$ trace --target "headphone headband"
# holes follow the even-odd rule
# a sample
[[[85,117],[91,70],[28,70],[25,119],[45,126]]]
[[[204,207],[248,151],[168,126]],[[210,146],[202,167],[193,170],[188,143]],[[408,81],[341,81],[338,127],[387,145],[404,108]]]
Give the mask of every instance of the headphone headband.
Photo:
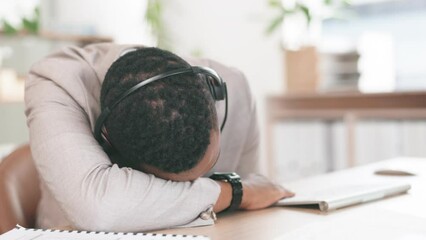
[[[226,84],[216,72],[212,69],[206,67],[194,66],[189,67],[191,68],[179,69],[170,71],[156,75],[143,81],[139,83],[127,90],[122,94],[118,98],[115,102],[109,106],[102,110],[102,111],[96,122],[94,132],[95,139],[101,144],[105,151],[107,151],[112,148],[112,146],[106,134],[103,130],[105,121],[112,111],[119,103],[137,90],[150,83],[169,77],[182,74],[190,73],[197,74],[201,74],[205,76],[204,78],[206,81],[213,98],[216,101],[225,100],[225,115],[220,130],[222,131],[227,119],[227,112],[228,106],[227,91]]]

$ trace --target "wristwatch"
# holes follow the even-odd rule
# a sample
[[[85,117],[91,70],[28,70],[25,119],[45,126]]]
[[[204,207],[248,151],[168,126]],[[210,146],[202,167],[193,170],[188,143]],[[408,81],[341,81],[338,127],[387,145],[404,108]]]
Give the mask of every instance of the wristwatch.
[[[211,179],[216,180],[224,181],[230,183],[232,188],[232,198],[230,206],[223,211],[232,211],[237,210],[240,206],[242,199],[243,193],[243,189],[241,181],[240,176],[234,172],[214,172],[210,177]]]

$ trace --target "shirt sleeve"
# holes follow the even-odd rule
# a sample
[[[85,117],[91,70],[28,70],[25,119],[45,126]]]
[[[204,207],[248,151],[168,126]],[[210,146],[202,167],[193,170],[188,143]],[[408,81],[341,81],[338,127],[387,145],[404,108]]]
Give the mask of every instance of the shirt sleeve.
[[[246,98],[240,101],[245,101],[248,106],[247,118],[249,122],[248,127],[246,130],[247,134],[245,140],[237,169],[237,173],[243,178],[244,178],[251,174],[260,174],[260,134],[258,118],[257,109],[255,100],[248,83],[246,77],[242,75],[244,87],[241,88],[244,89]]]
[[[58,56],[45,59],[33,66],[26,84],[25,100],[27,120],[30,132],[30,145],[37,168],[41,177],[70,222],[78,229],[108,231],[141,231],[151,229],[156,229],[187,224],[199,219],[198,215],[215,203],[219,195],[220,188],[213,180],[202,178],[192,182],[178,182],[168,181],[128,168],[121,168],[112,164],[92,135],[91,122],[84,102],[88,102],[84,93],[94,89],[84,89],[80,81],[91,81],[96,75],[91,67],[76,54],[65,56]],[[82,94],[73,95],[67,90],[71,86]],[[58,81],[65,78],[68,81]]]

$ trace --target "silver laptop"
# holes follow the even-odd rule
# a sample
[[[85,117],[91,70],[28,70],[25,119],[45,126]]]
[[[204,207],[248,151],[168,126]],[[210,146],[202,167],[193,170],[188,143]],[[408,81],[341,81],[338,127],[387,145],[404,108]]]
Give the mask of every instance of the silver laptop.
[[[309,195],[297,195],[297,189],[292,189],[296,191],[296,197],[284,199],[275,204],[278,206],[288,206],[302,208],[317,209],[324,212],[359,204],[377,200],[406,193],[412,187],[408,184],[404,183],[388,183],[384,184],[376,184],[354,185],[343,185],[311,192]]]

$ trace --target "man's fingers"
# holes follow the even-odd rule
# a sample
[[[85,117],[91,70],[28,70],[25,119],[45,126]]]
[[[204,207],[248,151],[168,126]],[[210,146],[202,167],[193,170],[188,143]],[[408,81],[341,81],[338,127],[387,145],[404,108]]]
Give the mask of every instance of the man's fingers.
[[[285,197],[293,197],[296,195],[294,194],[296,193],[287,191],[285,195]]]
[[[291,191],[290,191],[285,188],[281,186],[280,186],[282,193],[282,198],[287,198],[295,196],[295,193]]]
[[[280,199],[293,197],[295,194],[291,191],[288,190],[281,185],[274,182],[261,175],[250,175],[249,178],[242,180],[244,190],[243,199],[241,206],[242,209],[251,210],[264,208],[269,206],[280,200]]]

